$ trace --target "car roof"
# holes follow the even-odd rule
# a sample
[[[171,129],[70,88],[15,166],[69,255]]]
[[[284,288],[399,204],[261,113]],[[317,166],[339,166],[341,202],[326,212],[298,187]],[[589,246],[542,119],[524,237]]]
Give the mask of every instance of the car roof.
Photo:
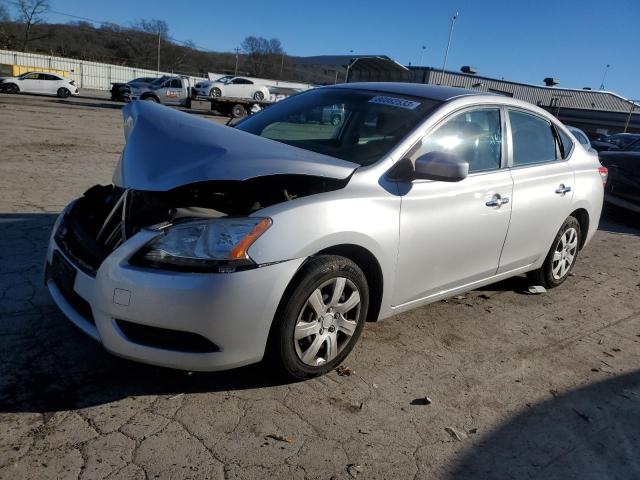
[[[356,83],[340,84],[326,88],[336,88],[359,89],[372,90],[387,93],[406,95],[431,99],[441,101],[447,101],[457,97],[475,95],[495,95],[484,92],[479,92],[474,90],[461,88],[426,84],[391,82],[360,82]]]

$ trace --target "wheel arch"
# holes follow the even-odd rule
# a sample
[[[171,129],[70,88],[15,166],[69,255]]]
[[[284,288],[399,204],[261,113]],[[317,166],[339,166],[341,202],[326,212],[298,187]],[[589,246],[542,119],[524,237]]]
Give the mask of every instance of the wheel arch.
[[[588,211],[584,208],[578,208],[569,215],[573,217],[578,221],[581,231],[581,240],[579,248],[582,249],[586,241],[588,235],[589,229],[589,215]]]
[[[347,258],[357,264],[364,274],[369,288],[369,306],[366,321],[372,322],[377,320],[381,309],[384,280],[381,266],[374,254],[369,250],[359,245],[353,244],[339,244],[319,251],[307,259],[320,255],[337,255]]]

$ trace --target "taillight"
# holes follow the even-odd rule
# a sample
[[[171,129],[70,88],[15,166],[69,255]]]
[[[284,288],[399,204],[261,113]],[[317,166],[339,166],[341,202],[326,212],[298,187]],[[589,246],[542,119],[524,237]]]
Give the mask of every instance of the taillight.
[[[605,187],[607,182],[608,176],[608,168],[604,166],[600,165],[602,166],[598,167],[598,171],[601,177],[603,185],[603,187]]]

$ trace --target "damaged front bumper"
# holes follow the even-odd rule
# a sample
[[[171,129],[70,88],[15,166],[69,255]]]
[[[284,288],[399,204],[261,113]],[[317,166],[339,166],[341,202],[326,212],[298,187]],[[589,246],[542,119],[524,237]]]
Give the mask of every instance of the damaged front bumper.
[[[64,226],[66,211],[56,222],[50,241],[47,254],[46,283],[54,301],[67,317],[84,332],[104,345],[109,352],[122,357],[150,364],[180,369],[206,371],[228,369],[257,362],[262,359],[275,312],[288,284],[304,260],[298,259],[233,273],[196,273],[167,271],[131,266],[128,260],[159,233],[143,229],[118,246],[103,260],[95,271],[80,264],[78,258],[56,239],[56,233]]]

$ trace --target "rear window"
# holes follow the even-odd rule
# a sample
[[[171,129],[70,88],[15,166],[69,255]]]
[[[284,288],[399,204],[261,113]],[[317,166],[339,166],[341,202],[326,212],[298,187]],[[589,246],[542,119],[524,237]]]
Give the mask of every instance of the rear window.
[[[442,103],[431,99],[375,91],[333,88],[321,88],[302,93],[272,106],[238,124],[236,128],[270,139],[315,152],[365,165],[372,164],[389,152],[431,112]]]

